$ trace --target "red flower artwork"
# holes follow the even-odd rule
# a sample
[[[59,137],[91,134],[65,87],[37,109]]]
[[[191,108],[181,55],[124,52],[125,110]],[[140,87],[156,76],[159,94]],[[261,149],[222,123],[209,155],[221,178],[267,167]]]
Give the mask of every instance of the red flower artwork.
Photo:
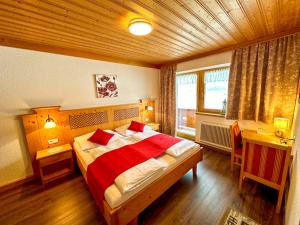
[[[116,83],[116,76],[114,75],[106,75],[98,74],[100,75],[96,75],[96,84],[97,96],[98,98],[111,97],[117,97],[118,95],[118,91]]]

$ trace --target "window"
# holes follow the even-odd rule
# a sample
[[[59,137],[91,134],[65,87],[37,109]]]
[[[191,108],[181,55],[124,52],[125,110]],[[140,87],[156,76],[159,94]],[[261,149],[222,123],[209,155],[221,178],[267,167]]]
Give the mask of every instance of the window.
[[[199,71],[198,76],[199,76],[198,89],[199,98],[198,101],[198,112],[215,113],[225,113],[227,98],[228,85],[229,71],[229,67],[224,68],[215,69],[209,70]]]
[[[195,135],[195,116],[197,105],[197,76],[196,72],[191,74],[188,74],[176,76],[176,83],[177,105],[176,114],[177,123],[176,127],[177,135]]]
[[[228,84],[229,72],[229,67],[223,67],[207,70],[203,70],[184,74],[176,75],[176,101],[177,105],[176,112],[176,135],[187,138],[192,138],[195,134],[195,130],[196,112],[202,112],[207,113],[220,114],[225,113],[225,109],[227,97]]]

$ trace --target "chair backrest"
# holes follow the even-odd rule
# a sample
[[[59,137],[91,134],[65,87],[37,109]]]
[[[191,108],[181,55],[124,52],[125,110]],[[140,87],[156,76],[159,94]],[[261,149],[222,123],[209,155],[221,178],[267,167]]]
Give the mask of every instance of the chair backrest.
[[[242,137],[240,128],[238,124],[238,121],[235,121],[231,126],[231,136],[232,148],[233,150],[238,148],[242,146]]]
[[[287,170],[289,162],[291,150],[287,149],[274,148],[273,146],[262,145],[258,143],[252,142],[245,140],[243,145],[243,159],[245,160],[243,166],[244,171],[256,177],[260,178],[261,183],[275,184],[275,187],[281,184],[284,178],[287,174]]]

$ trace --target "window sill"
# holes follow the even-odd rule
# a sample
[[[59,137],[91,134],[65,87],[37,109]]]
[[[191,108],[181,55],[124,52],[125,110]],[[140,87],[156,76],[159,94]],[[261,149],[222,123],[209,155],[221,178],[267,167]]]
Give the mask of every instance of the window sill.
[[[204,115],[218,117],[225,118],[225,115],[216,113],[201,112],[196,112],[196,115]]]

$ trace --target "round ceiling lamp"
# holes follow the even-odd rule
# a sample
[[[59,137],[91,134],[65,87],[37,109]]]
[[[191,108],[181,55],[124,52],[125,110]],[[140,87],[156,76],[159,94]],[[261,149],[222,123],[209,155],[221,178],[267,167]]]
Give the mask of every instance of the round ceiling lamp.
[[[143,36],[149,34],[152,30],[152,26],[150,22],[148,20],[144,19],[134,19],[129,22],[129,26],[128,28],[130,33],[134,34],[132,35]]]

